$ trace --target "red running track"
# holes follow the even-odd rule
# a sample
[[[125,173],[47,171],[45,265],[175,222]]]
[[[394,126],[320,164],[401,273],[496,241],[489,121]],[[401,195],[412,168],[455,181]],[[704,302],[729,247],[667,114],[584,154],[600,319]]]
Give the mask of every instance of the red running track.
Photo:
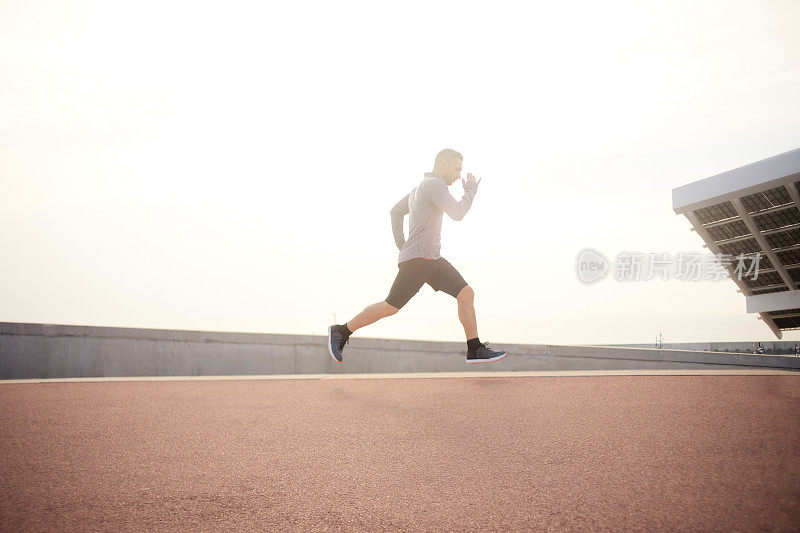
[[[604,376],[600,377],[504,377],[420,379],[107,382],[0,385],[0,454],[0,530],[72,530],[187,531],[288,529],[301,530],[553,530],[799,531],[800,523],[800,376]]]

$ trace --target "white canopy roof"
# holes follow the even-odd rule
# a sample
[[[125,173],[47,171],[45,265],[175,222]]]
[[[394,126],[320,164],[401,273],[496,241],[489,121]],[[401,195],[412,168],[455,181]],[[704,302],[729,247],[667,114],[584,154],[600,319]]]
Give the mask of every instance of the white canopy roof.
[[[673,211],[687,217],[710,251],[716,254],[750,257],[761,254],[761,266],[758,277],[738,279],[731,270],[731,277],[746,297],[747,312],[757,312],[779,339],[783,330],[800,329],[800,255],[800,148],[673,189]]]

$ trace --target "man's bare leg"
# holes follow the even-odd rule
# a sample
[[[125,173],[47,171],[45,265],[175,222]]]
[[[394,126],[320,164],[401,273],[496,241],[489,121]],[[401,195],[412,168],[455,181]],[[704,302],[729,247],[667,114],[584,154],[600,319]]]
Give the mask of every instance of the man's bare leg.
[[[399,309],[389,304],[385,300],[368,306],[357,315],[345,324],[351,332],[355,332],[356,330],[373,323],[383,318],[397,313]]]
[[[476,316],[474,306],[474,291],[470,286],[466,286],[457,294],[458,310],[458,315],[464,329],[467,340],[478,338],[478,332],[476,320]]]
[[[466,363],[471,364],[476,363],[491,362],[499,360],[506,356],[507,352],[503,350],[497,351],[490,349],[486,343],[481,343],[478,337],[478,333],[474,305],[474,292],[470,286],[466,286],[461,290],[457,296],[459,318],[463,326],[467,340],[467,350]]]

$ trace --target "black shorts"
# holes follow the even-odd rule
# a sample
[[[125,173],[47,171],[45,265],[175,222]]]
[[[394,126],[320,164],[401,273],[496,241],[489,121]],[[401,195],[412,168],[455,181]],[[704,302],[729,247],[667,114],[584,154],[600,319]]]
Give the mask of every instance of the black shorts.
[[[401,262],[398,266],[399,270],[390,291],[385,301],[397,309],[402,308],[419,290],[426,282],[436,291],[442,291],[456,298],[462,289],[468,285],[459,272],[443,257],[433,260],[420,257]]]

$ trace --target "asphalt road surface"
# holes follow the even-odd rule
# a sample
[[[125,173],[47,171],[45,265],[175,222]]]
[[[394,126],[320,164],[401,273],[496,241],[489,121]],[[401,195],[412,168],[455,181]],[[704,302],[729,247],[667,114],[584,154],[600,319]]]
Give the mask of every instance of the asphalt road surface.
[[[521,377],[91,382],[0,385],[0,530],[122,531],[251,530],[579,530],[800,531],[800,375],[631,375],[579,377]]]

